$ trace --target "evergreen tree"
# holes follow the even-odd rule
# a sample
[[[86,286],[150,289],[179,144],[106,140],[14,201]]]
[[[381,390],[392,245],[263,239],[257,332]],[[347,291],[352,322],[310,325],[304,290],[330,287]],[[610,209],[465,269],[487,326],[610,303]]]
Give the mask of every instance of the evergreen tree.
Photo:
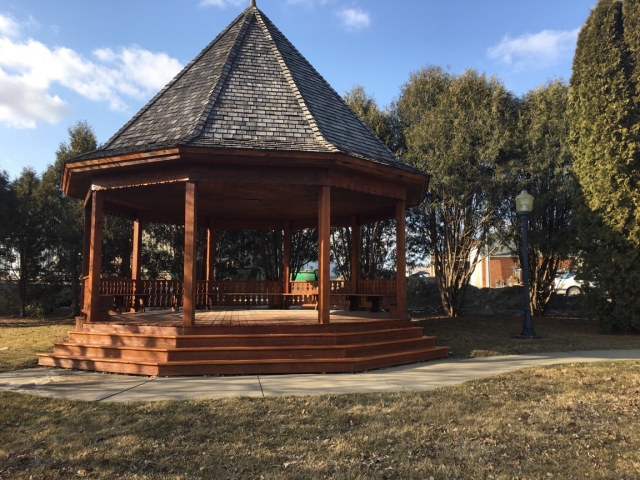
[[[0,171],[0,280],[8,277],[7,266],[9,262],[10,254],[8,247],[8,239],[12,230],[14,218],[14,210],[15,206],[14,193],[11,187],[11,183],[7,171]]]
[[[31,287],[33,283],[43,279],[43,265],[46,259],[47,248],[49,244],[43,205],[45,205],[39,191],[41,179],[32,168],[24,168],[20,176],[12,182],[12,189],[15,193],[15,209],[13,213],[15,220],[7,241],[10,251],[15,253],[17,269],[13,274],[18,280],[19,310],[20,316],[25,317],[32,312],[29,303],[32,299]]]
[[[638,30],[640,8],[638,0],[599,0],[579,34],[572,75],[569,107],[571,126],[571,147],[575,160],[575,170],[581,189],[581,202],[577,214],[583,278],[587,281],[586,310],[600,320],[602,327],[607,330],[640,330],[640,298],[637,294],[637,286],[640,282],[640,136],[640,106],[638,84],[640,65]]]
[[[56,160],[54,164],[48,166],[42,177],[42,182],[40,188],[43,199],[43,212],[46,223],[47,241],[51,250],[55,252],[56,263],[55,270],[59,282],[67,284],[71,286],[72,317],[80,314],[79,300],[80,296],[82,255],[84,230],[84,209],[83,202],[64,195],[61,186],[62,176],[65,162],[76,156],[97,149],[97,143],[95,135],[89,124],[85,121],[80,121],[68,128],[69,140],[60,144],[56,154]]]

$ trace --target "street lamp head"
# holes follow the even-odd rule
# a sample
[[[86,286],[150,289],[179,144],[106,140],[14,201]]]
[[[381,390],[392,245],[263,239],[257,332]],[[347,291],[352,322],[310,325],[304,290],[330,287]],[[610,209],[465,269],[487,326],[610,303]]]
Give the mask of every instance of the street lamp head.
[[[533,205],[534,197],[524,190],[515,198],[516,206],[516,211],[519,213],[530,213],[533,209]]]

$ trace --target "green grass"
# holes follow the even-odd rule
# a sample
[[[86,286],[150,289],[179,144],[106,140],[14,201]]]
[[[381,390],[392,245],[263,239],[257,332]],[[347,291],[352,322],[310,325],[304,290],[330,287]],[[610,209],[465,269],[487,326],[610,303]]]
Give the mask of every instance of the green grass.
[[[542,338],[534,340],[521,340],[513,338],[522,331],[522,316],[483,316],[478,315],[452,318],[437,316],[418,317],[413,320],[415,324],[423,326],[425,335],[436,335],[438,345],[447,345],[451,347],[451,357],[481,357],[545,352],[591,350],[622,349],[640,349],[640,335],[629,334],[623,335],[601,334],[595,321],[578,317],[555,317],[533,318],[534,331]]]
[[[551,478],[574,479],[637,479],[640,472],[640,361],[593,364],[581,364],[529,369],[429,392],[411,393],[211,400],[123,404],[68,401],[0,392],[0,478],[72,478],[295,479],[546,479]]]

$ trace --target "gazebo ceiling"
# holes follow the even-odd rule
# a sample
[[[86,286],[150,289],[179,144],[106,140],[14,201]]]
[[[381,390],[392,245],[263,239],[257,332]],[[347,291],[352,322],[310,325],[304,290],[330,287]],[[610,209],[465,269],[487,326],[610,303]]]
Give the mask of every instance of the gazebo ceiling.
[[[262,12],[252,4],[237,18],[121,129],[99,149],[72,159],[64,166],[63,189],[68,195],[84,199],[91,188],[110,190],[105,197],[107,211],[120,209],[127,216],[153,212],[171,215],[183,209],[184,189],[170,182],[202,181],[201,214],[224,218],[316,218],[317,212],[317,185],[330,185],[345,191],[335,194],[331,204],[337,215],[365,214],[374,217],[384,211],[392,216],[394,202],[399,199],[406,200],[409,206],[421,202],[428,180],[428,175],[400,161],[362,121]]]

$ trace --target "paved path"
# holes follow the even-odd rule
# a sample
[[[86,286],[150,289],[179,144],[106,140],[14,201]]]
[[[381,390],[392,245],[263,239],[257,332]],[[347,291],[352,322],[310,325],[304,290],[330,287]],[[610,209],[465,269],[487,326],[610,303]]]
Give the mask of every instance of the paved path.
[[[233,397],[260,397],[290,395],[298,396],[334,393],[357,393],[412,391],[424,391],[533,366],[586,362],[594,362],[620,360],[640,360],[640,349],[627,350],[614,350],[563,352],[467,359],[447,359],[354,374],[257,375],[229,377],[168,377],[162,378],[140,377],[48,368],[36,368],[0,373],[0,389],[38,395],[88,401],[145,401]]]

